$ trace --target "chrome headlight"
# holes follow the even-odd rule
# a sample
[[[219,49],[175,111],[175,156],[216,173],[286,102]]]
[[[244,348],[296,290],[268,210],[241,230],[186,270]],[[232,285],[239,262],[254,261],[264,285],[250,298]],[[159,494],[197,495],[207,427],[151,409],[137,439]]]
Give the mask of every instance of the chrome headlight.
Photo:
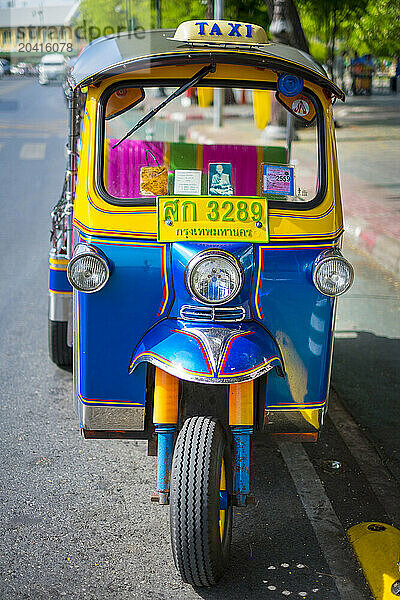
[[[206,250],[196,255],[189,263],[186,270],[186,283],[189,293],[202,303],[215,305],[226,303],[233,299],[239,292],[243,284],[243,270],[240,264],[236,258],[226,252],[217,250]]]
[[[346,260],[338,249],[325,252],[318,256],[314,263],[313,270],[313,281],[318,290],[325,295],[330,296],[337,296],[346,292],[352,285],[354,277],[354,271],[352,265]]]
[[[88,245],[78,244],[75,249],[73,258],[69,261],[67,269],[67,277],[72,286],[79,291],[90,293],[98,291],[103,288],[109,279],[110,271],[107,261],[100,253],[100,251]]]

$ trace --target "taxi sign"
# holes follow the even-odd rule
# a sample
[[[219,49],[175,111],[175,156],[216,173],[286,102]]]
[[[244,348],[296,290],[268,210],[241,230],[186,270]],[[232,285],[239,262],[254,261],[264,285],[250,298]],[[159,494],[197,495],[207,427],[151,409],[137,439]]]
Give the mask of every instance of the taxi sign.
[[[246,241],[254,243],[267,243],[269,238],[268,230],[267,199],[260,197],[226,197],[202,196],[182,197],[160,196],[157,200],[157,238],[159,242],[194,241],[227,242],[235,242]]]
[[[220,20],[194,20],[184,22],[178,26],[173,38],[175,41],[203,43],[238,44],[254,45],[255,44],[266,44],[270,42],[264,29],[260,26],[248,23]]]

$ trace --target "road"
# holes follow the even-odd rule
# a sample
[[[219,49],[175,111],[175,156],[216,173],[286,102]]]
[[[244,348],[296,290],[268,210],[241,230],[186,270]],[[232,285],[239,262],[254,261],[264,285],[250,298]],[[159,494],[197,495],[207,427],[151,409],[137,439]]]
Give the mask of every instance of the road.
[[[42,88],[33,80],[0,81],[0,162],[1,166],[0,307],[1,446],[2,450],[0,592],[1,600],[72,600],[199,599],[314,598],[318,600],[363,600],[371,597],[344,534],[354,524],[371,520],[400,525],[399,490],[392,475],[398,458],[395,439],[390,449],[385,442],[392,429],[394,392],[399,385],[399,282],[376,267],[353,247],[345,249],[356,268],[357,280],[350,293],[340,300],[330,414],[319,445],[274,444],[257,434],[253,446],[253,488],[259,504],[246,510],[236,509],[231,564],[221,583],[215,589],[195,589],[181,582],[177,575],[169,546],[169,510],[150,503],[155,481],[155,458],[146,457],[144,442],[110,440],[85,442],[80,436],[71,401],[71,376],[50,363],[47,353],[47,262],[50,210],[57,201],[63,178],[66,113],[60,87]],[[343,403],[362,426],[352,420]]]

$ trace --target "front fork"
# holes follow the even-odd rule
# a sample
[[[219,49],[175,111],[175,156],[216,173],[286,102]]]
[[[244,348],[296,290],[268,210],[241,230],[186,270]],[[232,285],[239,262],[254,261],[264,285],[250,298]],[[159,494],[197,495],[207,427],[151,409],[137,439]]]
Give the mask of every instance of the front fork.
[[[161,370],[156,367],[155,381],[153,420],[157,437],[157,495],[155,499],[161,504],[165,505],[169,503],[170,480],[171,474],[174,440],[178,419],[178,407],[179,379]],[[229,425],[232,433],[234,481],[233,486],[233,504],[240,506],[246,506],[249,497],[250,487],[250,437],[253,431],[253,416],[254,412],[253,391],[253,381],[230,385],[229,392]]]

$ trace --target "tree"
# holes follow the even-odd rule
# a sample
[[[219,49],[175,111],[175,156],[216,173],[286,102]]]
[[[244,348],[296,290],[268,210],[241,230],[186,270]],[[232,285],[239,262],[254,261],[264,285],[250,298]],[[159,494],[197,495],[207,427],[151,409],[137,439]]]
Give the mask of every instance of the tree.
[[[350,36],[350,46],[359,52],[360,45],[364,52],[372,54],[377,58],[393,58],[396,56],[400,57],[400,0],[370,0],[367,6],[365,13],[360,20],[355,23]]]
[[[80,15],[77,25],[84,29],[88,41],[109,33],[142,27],[146,29],[152,29],[156,27],[157,20],[155,0],[82,0],[80,7]],[[208,0],[159,0],[159,6],[162,28],[176,28],[182,21],[208,18],[212,18],[213,0]],[[245,21],[261,25],[268,31],[269,20],[266,0],[225,0],[224,18],[239,21]]]
[[[335,52],[338,38],[348,38],[350,34],[350,30],[354,25],[365,14],[368,0],[297,0],[297,4],[300,12],[300,16],[303,27],[309,39],[318,41],[324,43],[327,49],[327,59],[330,71],[332,76],[333,59]]]

